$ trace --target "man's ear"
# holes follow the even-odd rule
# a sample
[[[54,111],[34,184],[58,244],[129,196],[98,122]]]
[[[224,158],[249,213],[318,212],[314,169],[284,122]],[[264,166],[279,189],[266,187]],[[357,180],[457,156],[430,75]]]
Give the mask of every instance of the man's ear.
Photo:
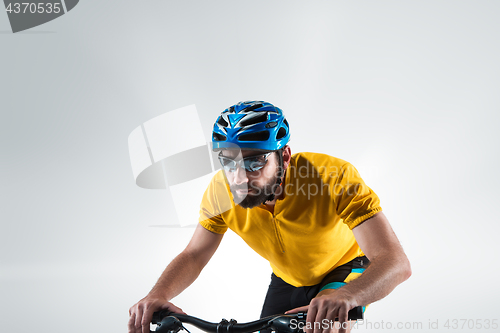
[[[283,159],[284,169],[286,170],[288,167],[290,163],[291,159],[291,150],[289,146],[287,144],[283,149]]]

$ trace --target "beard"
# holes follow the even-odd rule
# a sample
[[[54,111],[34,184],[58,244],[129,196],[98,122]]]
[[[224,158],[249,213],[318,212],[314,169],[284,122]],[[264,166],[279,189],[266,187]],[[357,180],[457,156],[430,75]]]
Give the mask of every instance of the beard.
[[[276,189],[280,185],[276,183],[278,178],[279,177],[275,176],[267,183],[261,187],[254,186],[250,183],[243,184],[239,185],[231,185],[230,188],[231,192],[233,195],[234,202],[243,208],[252,208],[258,206],[262,204],[272,195],[273,195]],[[242,195],[237,193],[237,189],[252,191]]]

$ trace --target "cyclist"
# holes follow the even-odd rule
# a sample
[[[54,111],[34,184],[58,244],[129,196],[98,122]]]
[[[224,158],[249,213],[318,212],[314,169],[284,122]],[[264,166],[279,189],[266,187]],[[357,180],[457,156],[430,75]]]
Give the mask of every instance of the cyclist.
[[[163,309],[183,313],[181,309],[169,302],[193,282],[216,250],[226,230],[230,228],[260,255],[269,261],[273,271],[270,284],[260,317],[286,312],[308,311],[306,333],[337,330],[317,324],[337,318],[343,324],[337,331],[341,333],[351,331],[347,322],[347,312],[357,306],[363,306],[383,298],[411,275],[410,263],[380,206],[379,198],[364,182],[355,168],[347,162],[331,156],[315,153],[300,153],[292,155],[288,142],[290,138],[289,126],[281,109],[262,100],[237,103],[223,111],[214,124],[212,139],[214,151],[218,151],[223,169],[214,176],[202,199],[199,223],[189,244],[167,267],[149,294],[130,308],[129,332],[148,332],[153,312]]]

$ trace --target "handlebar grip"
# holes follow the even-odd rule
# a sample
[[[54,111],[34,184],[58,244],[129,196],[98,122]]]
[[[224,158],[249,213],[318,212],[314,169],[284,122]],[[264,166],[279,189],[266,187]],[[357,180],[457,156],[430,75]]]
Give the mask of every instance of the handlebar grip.
[[[349,311],[348,314],[348,320],[363,320],[364,318],[363,307],[361,306],[357,306]]]
[[[162,311],[154,312],[153,314],[151,323],[153,324],[157,324],[162,321],[165,317],[172,315],[175,315],[175,313],[168,310],[160,310]]]

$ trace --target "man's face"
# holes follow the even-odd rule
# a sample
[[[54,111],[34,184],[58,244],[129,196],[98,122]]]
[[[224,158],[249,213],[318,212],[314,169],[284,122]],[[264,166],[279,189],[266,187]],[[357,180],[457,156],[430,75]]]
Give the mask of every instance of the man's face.
[[[233,171],[225,171],[226,177],[229,183],[230,188],[234,198],[235,203],[244,208],[252,208],[264,203],[267,198],[273,193],[278,177],[278,161],[276,153],[270,153],[267,158],[267,163],[259,170],[250,172],[240,165]],[[222,156],[238,161],[246,157],[251,157],[258,156],[259,161],[265,161],[265,157],[261,151],[243,150],[226,150],[221,153]]]

